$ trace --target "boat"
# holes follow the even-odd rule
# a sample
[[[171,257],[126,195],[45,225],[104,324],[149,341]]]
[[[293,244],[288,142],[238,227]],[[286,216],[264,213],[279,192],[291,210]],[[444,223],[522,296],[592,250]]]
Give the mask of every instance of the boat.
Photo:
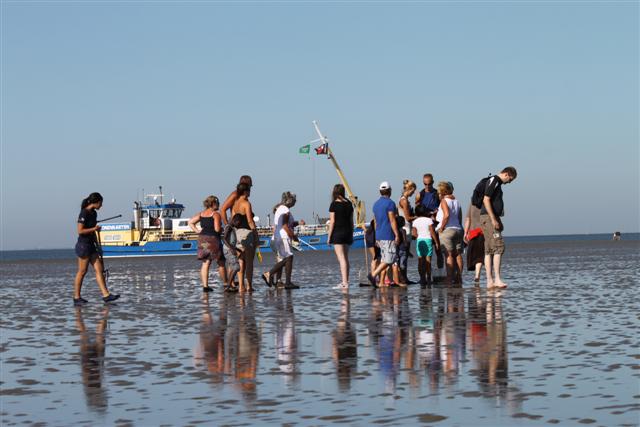
[[[143,198],[134,202],[133,213],[133,221],[102,224],[99,236],[104,257],[136,257],[193,255],[197,253],[198,234],[193,232],[188,224],[189,218],[182,216],[186,207],[173,199],[164,204],[164,194],[160,185],[158,194],[143,194]],[[329,145],[328,139],[321,133],[317,122],[313,121],[314,129],[320,138],[310,143],[320,142],[320,146],[315,149],[317,155],[326,155],[334,167],[354,208],[356,219],[354,227],[352,248],[364,248],[365,223],[365,205],[353,193]],[[328,240],[328,223],[305,224],[302,220],[294,229],[294,233],[298,236],[299,242],[294,242],[294,249],[301,251],[324,251],[333,249]],[[273,226],[257,226],[259,238],[259,251],[265,253],[272,252],[270,244],[273,233]],[[257,216],[253,221],[258,224]]]
[[[196,255],[198,234],[193,232],[188,225],[189,218],[182,216],[185,210],[185,206],[173,199],[168,203],[163,203],[164,197],[161,186],[159,194],[146,194],[142,201],[134,201],[133,220],[129,222],[113,222],[102,224],[99,235],[104,257],[139,257],[162,256]],[[293,229],[299,240],[295,245],[296,251],[321,251],[332,250],[332,246],[328,243],[328,224],[306,224],[302,223]],[[259,248],[262,253],[271,253],[270,243],[273,233],[273,226],[258,226]],[[364,248],[364,229],[357,226],[354,230],[354,241],[353,248]]]

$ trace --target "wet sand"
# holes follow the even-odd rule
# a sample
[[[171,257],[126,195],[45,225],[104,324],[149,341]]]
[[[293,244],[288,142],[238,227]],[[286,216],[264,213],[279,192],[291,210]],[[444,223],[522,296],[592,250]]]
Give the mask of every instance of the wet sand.
[[[566,242],[510,244],[503,273],[511,288],[496,293],[472,287],[470,274],[463,289],[438,287],[378,290],[355,286],[346,294],[329,288],[340,281],[337,264],[332,253],[306,253],[296,256],[294,279],[303,289],[291,291],[268,291],[258,279],[254,295],[224,295],[219,285],[216,292],[204,296],[198,284],[198,262],[192,258],[109,260],[111,288],[123,295],[120,303],[104,307],[93,279],[86,280],[83,295],[91,303],[82,308],[72,308],[71,297],[75,260],[0,261],[2,318],[0,343],[1,371],[1,425],[33,424],[42,425],[330,425],[568,425],[631,426],[640,424],[640,386],[638,327],[640,241],[604,242]],[[352,267],[353,282],[357,282],[361,258],[358,253]],[[273,261],[266,255],[264,265],[256,264],[257,274]],[[415,279],[415,262],[410,267]]]

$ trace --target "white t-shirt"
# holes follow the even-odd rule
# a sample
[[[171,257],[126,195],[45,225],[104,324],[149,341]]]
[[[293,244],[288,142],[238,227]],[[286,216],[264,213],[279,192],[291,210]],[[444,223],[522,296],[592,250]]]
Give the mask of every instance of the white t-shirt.
[[[427,217],[419,217],[414,220],[412,224],[413,228],[416,228],[418,235],[417,239],[430,239],[432,238],[430,233],[429,228],[433,223],[432,219]]]
[[[276,239],[288,239],[289,237],[285,230],[283,229],[284,223],[284,217],[286,214],[290,214],[290,209],[284,205],[280,205],[277,209],[274,216],[275,228],[273,238]]]

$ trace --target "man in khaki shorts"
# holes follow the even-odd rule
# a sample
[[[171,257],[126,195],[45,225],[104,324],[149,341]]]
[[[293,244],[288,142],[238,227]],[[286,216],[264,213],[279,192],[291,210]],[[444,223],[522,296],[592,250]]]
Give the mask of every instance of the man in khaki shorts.
[[[517,170],[510,166],[505,168],[497,175],[489,177],[485,185],[480,216],[480,223],[483,233],[485,241],[485,266],[487,277],[487,288],[506,288],[507,284],[503,282],[500,276],[501,258],[504,253],[505,249],[504,241],[502,235],[503,225],[500,219],[504,214],[504,206],[502,198],[503,194],[502,189],[502,184],[508,184],[517,178]]]

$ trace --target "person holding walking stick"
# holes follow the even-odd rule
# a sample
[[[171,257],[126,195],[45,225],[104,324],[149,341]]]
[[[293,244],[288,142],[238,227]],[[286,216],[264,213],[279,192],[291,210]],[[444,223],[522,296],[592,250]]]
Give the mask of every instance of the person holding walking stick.
[[[99,235],[100,227],[97,223],[97,211],[102,207],[103,197],[95,191],[82,201],[81,210],[77,222],[77,228],[78,238],[75,248],[75,252],[78,258],[78,269],[74,283],[74,290],[73,301],[75,306],[79,306],[89,302],[81,297],[81,291],[83,280],[88,270],[89,263],[95,269],[96,279],[104,302],[107,303],[117,300],[121,295],[110,293],[106,284],[104,272],[104,264],[102,258],[102,251],[99,245]]]

